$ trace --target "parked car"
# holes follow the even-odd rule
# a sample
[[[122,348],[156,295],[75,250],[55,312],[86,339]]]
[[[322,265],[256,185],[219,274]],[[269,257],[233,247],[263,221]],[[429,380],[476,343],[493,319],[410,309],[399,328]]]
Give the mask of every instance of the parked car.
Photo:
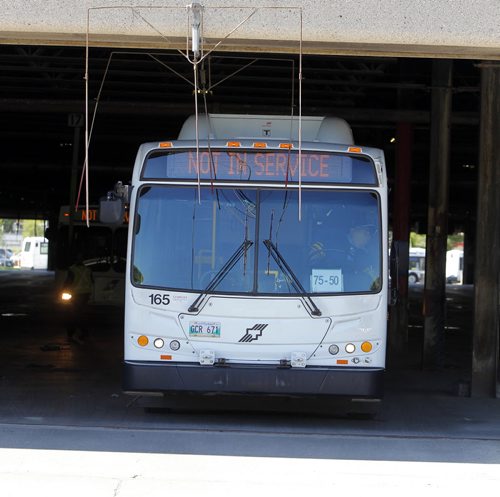
[[[12,255],[12,251],[9,249],[4,248],[0,248],[0,266],[9,267],[13,267]]]

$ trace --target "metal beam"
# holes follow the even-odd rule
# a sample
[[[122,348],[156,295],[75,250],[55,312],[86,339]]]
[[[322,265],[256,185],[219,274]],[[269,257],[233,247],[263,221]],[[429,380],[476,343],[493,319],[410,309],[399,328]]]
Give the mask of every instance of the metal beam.
[[[397,281],[398,295],[397,300],[391,308],[390,318],[389,337],[390,350],[389,363],[397,367],[407,362],[408,326],[408,278],[409,256],[410,210],[411,175],[413,139],[413,126],[408,123],[398,123],[396,137],[396,160],[393,211],[393,246],[397,251],[398,257],[397,274],[391,275],[392,281]]]
[[[481,110],[478,201],[476,251],[475,292],[475,307],[472,370],[472,395],[476,397],[495,397],[497,388],[500,299],[500,147],[500,65],[483,63],[481,70]]]
[[[373,122],[377,123],[384,122],[402,122],[418,124],[428,124],[431,120],[430,113],[426,111],[396,109],[392,110],[363,108],[351,109],[331,107],[328,111],[349,121]],[[176,115],[185,116],[193,112],[192,102],[183,103],[145,102],[141,101],[135,102],[126,101],[106,102],[99,103],[99,113],[122,115],[145,115],[154,116]],[[85,103],[80,100],[61,100],[18,98],[11,99],[5,98],[0,100],[0,112],[31,113],[60,113],[81,112]],[[479,123],[479,115],[474,112],[462,112],[453,114],[451,123],[461,125],[474,125]],[[226,112],[242,110],[241,104],[226,103],[224,110]],[[272,113],[279,108],[266,105],[261,107],[262,112]],[[259,109],[256,105],[252,107],[256,113]],[[324,112],[325,104],[323,104],[322,111]],[[283,111],[283,106],[278,109]]]
[[[433,76],[430,167],[428,221],[426,252],[426,264],[424,298],[424,334],[423,365],[425,369],[432,369],[444,367],[444,338],[446,291],[445,275],[446,271],[447,232],[449,173],[450,137],[452,93],[452,60],[434,60],[433,65]]]

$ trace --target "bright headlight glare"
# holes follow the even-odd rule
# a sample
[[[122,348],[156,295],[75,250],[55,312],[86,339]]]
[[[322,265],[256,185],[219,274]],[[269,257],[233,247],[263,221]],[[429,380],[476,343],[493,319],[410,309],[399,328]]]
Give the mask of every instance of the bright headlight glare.
[[[345,347],[345,351],[348,353],[353,353],[356,349],[355,345],[351,343],[348,343]]]
[[[66,301],[68,301],[72,299],[72,294],[68,292],[63,292],[61,295],[61,300]]]
[[[160,338],[156,338],[153,343],[156,348],[162,348],[164,345],[164,340]]]
[[[170,343],[170,347],[173,351],[177,351],[180,347],[180,345],[179,341],[176,340],[172,340]]]
[[[330,344],[329,350],[328,348],[330,354],[333,355],[334,355],[338,354],[339,350],[339,347],[337,345],[333,344],[331,346]]]

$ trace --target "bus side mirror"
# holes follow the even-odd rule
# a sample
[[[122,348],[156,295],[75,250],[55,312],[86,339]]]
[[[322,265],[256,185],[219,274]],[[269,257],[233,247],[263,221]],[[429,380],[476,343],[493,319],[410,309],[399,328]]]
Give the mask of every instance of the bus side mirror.
[[[125,210],[125,205],[122,198],[118,198],[112,199],[105,198],[100,200],[99,213],[100,222],[104,224],[119,224],[123,222],[123,218]]]
[[[100,222],[104,224],[122,224],[125,212],[125,204],[129,203],[129,192],[130,190],[129,185],[125,185],[120,181],[115,184],[113,191],[109,191],[106,197],[100,199],[99,218]]]

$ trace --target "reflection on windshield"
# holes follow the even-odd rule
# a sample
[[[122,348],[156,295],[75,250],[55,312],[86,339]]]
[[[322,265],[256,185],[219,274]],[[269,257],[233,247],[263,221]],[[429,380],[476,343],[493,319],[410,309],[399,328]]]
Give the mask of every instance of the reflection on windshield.
[[[232,255],[245,240],[254,241],[256,195],[256,191],[246,191],[243,195],[235,190],[219,190],[218,197],[208,189],[201,190],[201,203],[198,200],[196,188],[173,188],[159,186],[141,190],[138,205],[138,214],[141,218],[140,229],[135,235],[134,246],[134,265],[133,276],[135,284],[191,290],[204,290]],[[251,292],[253,284],[254,246],[247,249],[244,256],[240,258],[217,287],[217,291],[230,292]]]
[[[213,192],[209,188],[201,190],[201,204],[198,200],[196,188],[160,185],[143,188],[139,193],[137,213],[141,221],[135,232],[132,278],[135,285],[203,292],[244,242],[248,247],[234,265],[224,271],[224,277],[213,291],[221,293],[300,294],[318,294],[376,292],[381,289],[381,248],[379,203],[376,194],[365,191],[346,191],[304,190],[302,194],[302,222],[297,221],[298,195],[296,190],[267,190],[223,188]],[[285,260],[294,277],[289,276],[271,249]]]

